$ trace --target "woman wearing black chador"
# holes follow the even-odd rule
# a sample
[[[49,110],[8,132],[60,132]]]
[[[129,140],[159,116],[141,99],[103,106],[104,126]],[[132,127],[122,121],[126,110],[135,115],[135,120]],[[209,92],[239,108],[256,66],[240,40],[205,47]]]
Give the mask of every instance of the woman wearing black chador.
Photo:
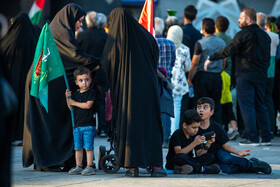
[[[152,176],[157,177],[166,176],[166,174],[162,169],[163,160],[162,159],[162,138],[163,138],[159,107],[157,71],[158,57],[159,53],[157,43],[151,34],[142,27],[126,10],[119,8],[115,8],[111,13],[109,18],[110,22],[108,36],[101,59],[101,63],[107,75],[109,83],[113,109],[112,120],[112,125],[116,127],[117,133],[117,148],[116,153],[118,156],[118,162],[121,167],[129,168],[125,175],[135,177],[139,176],[139,172],[138,167],[143,168],[152,167]]]
[[[26,105],[27,109],[26,122],[24,130],[23,153],[23,166],[27,167],[34,163],[38,169],[56,171],[60,171],[60,167],[64,167],[64,170],[68,170],[75,165],[73,146],[72,126],[70,112],[66,104],[65,95],[66,86],[63,77],[59,77],[49,83],[48,88],[49,93],[48,98],[48,114],[46,111],[40,104],[39,100],[35,97],[29,96],[26,101],[28,101]],[[49,25],[55,41],[63,63],[67,76],[69,82],[70,90],[76,90],[72,72],[78,67],[85,66],[93,71],[99,68],[99,59],[95,57],[85,54],[78,45],[75,39],[75,32],[82,24],[82,20],[86,13],[77,4],[68,4],[59,11]],[[26,95],[29,95],[29,86],[31,78],[31,72],[27,82],[26,91]]]

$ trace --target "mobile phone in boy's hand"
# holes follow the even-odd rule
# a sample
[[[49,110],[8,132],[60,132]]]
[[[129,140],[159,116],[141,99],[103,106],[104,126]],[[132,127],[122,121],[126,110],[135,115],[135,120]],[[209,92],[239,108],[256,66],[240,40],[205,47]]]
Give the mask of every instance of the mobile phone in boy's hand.
[[[214,135],[215,132],[213,131],[208,132],[201,135],[204,136],[205,136],[205,140],[211,140],[213,135]]]

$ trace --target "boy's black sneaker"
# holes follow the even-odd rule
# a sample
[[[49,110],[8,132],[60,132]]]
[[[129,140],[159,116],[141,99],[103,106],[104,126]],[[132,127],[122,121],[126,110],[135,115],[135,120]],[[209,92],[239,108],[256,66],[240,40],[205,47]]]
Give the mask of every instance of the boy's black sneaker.
[[[262,139],[261,144],[263,146],[271,146],[271,141],[263,141]]]
[[[185,165],[180,166],[176,165],[174,167],[174,174],[189,174],[193,171],[193,167],[190,165],[187,164]]]
[[[273,171],[272,170],[271,166],[267,163],[263,161],[261,161],[258,159],[253,157],[253,159],[252,157],[249,161],[251,165],[249,169],[250,172],[256,173],[261,172],[265,174],[269,174]]]
[[[243,141],[238,144],[241,146],[260,146],[260,143],[258,142],[253,142],[247,139],[248,140]]]
[[[220,168],[219,165],[215,164],[213,164],[209,166],[203,166],[204,170],[205,169],[203,173],[208,174],[218,174],[220,172]]]

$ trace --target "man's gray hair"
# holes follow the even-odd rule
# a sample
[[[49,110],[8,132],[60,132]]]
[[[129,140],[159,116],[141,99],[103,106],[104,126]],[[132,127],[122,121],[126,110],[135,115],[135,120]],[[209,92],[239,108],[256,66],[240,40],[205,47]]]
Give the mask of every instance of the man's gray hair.
[[[103,29],[105,26],[107,19],[107,17],[102,13],[98,13],[98,17],[100,21],[99,25],[99,29]]]
[[[165,19],[165,24],[168,30],[171,26],[175,25],[179,25],[179,21],[177,17],[175,16],[168,16],[166,20]]]
[[[262,13],[263,12],[258,12],[257,15],[257,24],[260,28],[264,28],[266,24],[267,17],[266,14]]]
[[[155,17],[154,20],[155,33],[156,35],[159,34],[161,35],[164,29],[164,23],[163,19],[159,18],[160,17]]]
[[[94,11],[89,11],[91,12],[88,12],[85,18],[87,27],[90,28],[98,28],[99,24],[100,24],[100,20],[98,16],[98,13]]]

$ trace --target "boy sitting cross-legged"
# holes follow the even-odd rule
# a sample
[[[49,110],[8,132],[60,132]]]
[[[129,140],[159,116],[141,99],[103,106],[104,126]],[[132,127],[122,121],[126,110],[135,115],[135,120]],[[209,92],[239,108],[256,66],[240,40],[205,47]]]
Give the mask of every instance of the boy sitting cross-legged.
[[[205,141],[205,137],[199,135],[195,137],[195,136],[198,131],[200,124],[201,118],[195,110],[187,110],[183,115],[182,127],[174,132],[170,139],[169,150],[166,158],[167,162],[166,165],[166,169],[170,170],[174,170],[174,174],[179,174],[200,173],[217,174],[221,170],[217,164],[209,165],[214,162],[215,158],[213,154],[206,153],[199,157],[193,157],[193,149]]]
[[[270,174],[272,170],[269,164],[265,162],[259,160],[255,158],[247,159],[242,157],[250,155],[249,150],[238,150],[236,149],[228,143],[229,139],[226,133],[221,125],[209,119],[214,114],[214,100],[208,97],[201,97],[197,102],[197,112],[200,116],[202,120],[200,124],[199,132],[196,134],[201,135],[208,132],[214,131],[216,135],[212,136],[213,142],[209,141],[203,146],[198,146],[195,148],[196,152],[196,155],[201,156],[208,153],[212,153],[216,156],[217,162],[221,169],[225,173],[239,173],[243,172],[254,173],[262,172],[266,174]],[[238,155],[238,156],[231,155],[233,154]]]

